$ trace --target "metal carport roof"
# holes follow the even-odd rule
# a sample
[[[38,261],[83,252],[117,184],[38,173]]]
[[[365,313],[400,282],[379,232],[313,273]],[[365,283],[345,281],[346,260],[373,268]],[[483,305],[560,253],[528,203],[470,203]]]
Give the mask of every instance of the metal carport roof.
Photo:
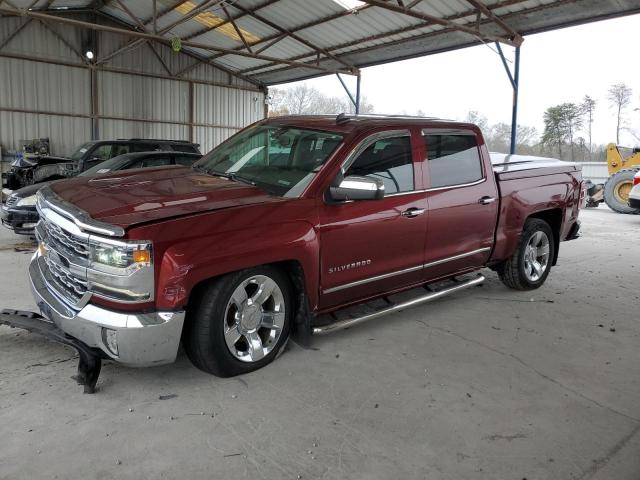
[[[359,68],[461,48],[485,42],[498,42],[518,46],[525,35],[542,31],[640,12],[640,0],[366,0],[349,9],[349,0],[206,0],[202,1],[148,0],[0,0],[0,14],[30,16],[102,30],[107,19],[118,23],[108,28],[128,36],[119,50],[98,53],[97,64],[107,63],[120,53],[150,41],[168,43],[180,41],[182,50],[194,55],[197,60],[213,64],[262,86],[293,81],[329,73],[359,73]],[[73,13],[95,12],[96,24],[75,19]]]
[[[360,93],[360,68],[457,49],[489,42],[495,43],[513,88],[513,103],[511,153],[515,150],[520,49],[525,35],[640,12],[640,0],[284,0],[0,0],[0,16],[20,16],[45,22],[55,22],[85,29],[115,33],[124,36],[121,46],[107,52],[96,49],[97,56],[91,55],[90,61],[96,69],[105,68],[117,56],[148,43],[167,44],[191,57],[194,61],[179,71],[167,71],[168,78],[179,79],[203,63],[210,64],[259,88],[333,73],[337,74],[358,112]],[[501,44],[515,46],[515,61],[512,73],[502,52]],[[357,75],[356,95],[349,92],[339,74]],[[0,40],[0,50],[11,38]]]

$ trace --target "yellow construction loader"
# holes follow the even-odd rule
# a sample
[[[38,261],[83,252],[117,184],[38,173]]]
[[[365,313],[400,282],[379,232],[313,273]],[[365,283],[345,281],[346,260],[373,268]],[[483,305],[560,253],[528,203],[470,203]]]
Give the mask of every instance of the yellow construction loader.
[[[631,214],[640,213],[640,209],[635,209],[629,206],[628,202],[629,198],[629,194],[633,186],[633,178],[635,174],[640,168],[640,148],[626,149],[631,151],[630,155],[624,157],[620,150],[622,148],[610,143],[607,147],[607,160],[609,177],[604,184],[587,184],[587,207],[597,207],[599,203],[604,202],[613,210],[620,213]]]

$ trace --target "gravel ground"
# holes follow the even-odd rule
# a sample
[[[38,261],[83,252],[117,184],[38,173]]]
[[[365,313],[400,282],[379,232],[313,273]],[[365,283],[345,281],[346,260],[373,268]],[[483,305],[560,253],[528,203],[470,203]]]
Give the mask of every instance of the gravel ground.
[[[218,379],[196,370],[182,352],[174,365],[145,369],[130,369],[106,363],[95,395],[85,395],[69,378],[76,370],[75,352],[22,331],[0,328],[0,479],[131,479],[156,478],[211,479],[223,478],[314,479],[596,479],[637,480],[640,476],[640,323],[639,316],[640,256],[637,246],[640,216],[617,215],[604,207],[583,212],[584,237],[562,245],[559,263],[542,289],[526,293],[507,290],[490,270],[483,286],[316,340],[308,351],[294,344],[270,367],[238,378]],[[30,253],[14,251],[21,239],[0,228],[0,288],[3,307],[34,309],[25,274]]]

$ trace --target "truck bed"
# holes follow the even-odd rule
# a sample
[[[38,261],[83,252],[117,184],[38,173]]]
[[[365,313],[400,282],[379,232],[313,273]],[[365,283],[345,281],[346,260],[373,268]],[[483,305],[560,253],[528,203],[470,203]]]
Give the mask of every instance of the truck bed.
[[[515,155],[496,153],[490,153],[491,162],[495,173],[499,181],[555,174],[576,172],[582,170],[580,165],[551,158],[521,155]]]

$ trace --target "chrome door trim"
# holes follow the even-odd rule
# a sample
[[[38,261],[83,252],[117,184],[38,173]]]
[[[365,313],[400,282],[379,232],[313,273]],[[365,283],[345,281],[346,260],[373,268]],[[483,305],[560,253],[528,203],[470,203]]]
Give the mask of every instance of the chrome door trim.
[[[329,288],[330,289],[323,290],[322,294],[327,294],[373,282],[384,279],[403,274],[408,273],[422,269],[424,265],[417,265],[419,266],[410,267],[402,270],[391,272],[368,278]]]
[[[483,247],[485,248],[478,249],[468,252],[454,256],[445,258],[424,264],[424,268],[428,268],[445,263],[461,259],[477,254],[491,250],[491,247]]]
[[[430,188],[418,190],[414,190],[405,192],[400,192],[389,194],[385,194],[385,198],[390,197],[396,196],[407,195],[417,193],[421,193],[437,191],[449,189],[454,189],[472,186],[478,185],[485,182],[488,178],[484,177],[483,178],[473,182],[462,184]]]
[[[461,259],[491,250],[491,246],[482,248],[467,252],[461,254],[408,268],[371,277],[322,290],[322,294],[328,294],[377,281],[395,276],[420,270],[424,268],[428,268],[445,263]]]
[[[437,187],[430,188],[426,190],[428,192],[444,190],[449,189],[454,189],[466,187],[473,186],[483,183],[486,181],[486,177],[484,177],[476,181],[468,183],[451,185],[447,186]]]

